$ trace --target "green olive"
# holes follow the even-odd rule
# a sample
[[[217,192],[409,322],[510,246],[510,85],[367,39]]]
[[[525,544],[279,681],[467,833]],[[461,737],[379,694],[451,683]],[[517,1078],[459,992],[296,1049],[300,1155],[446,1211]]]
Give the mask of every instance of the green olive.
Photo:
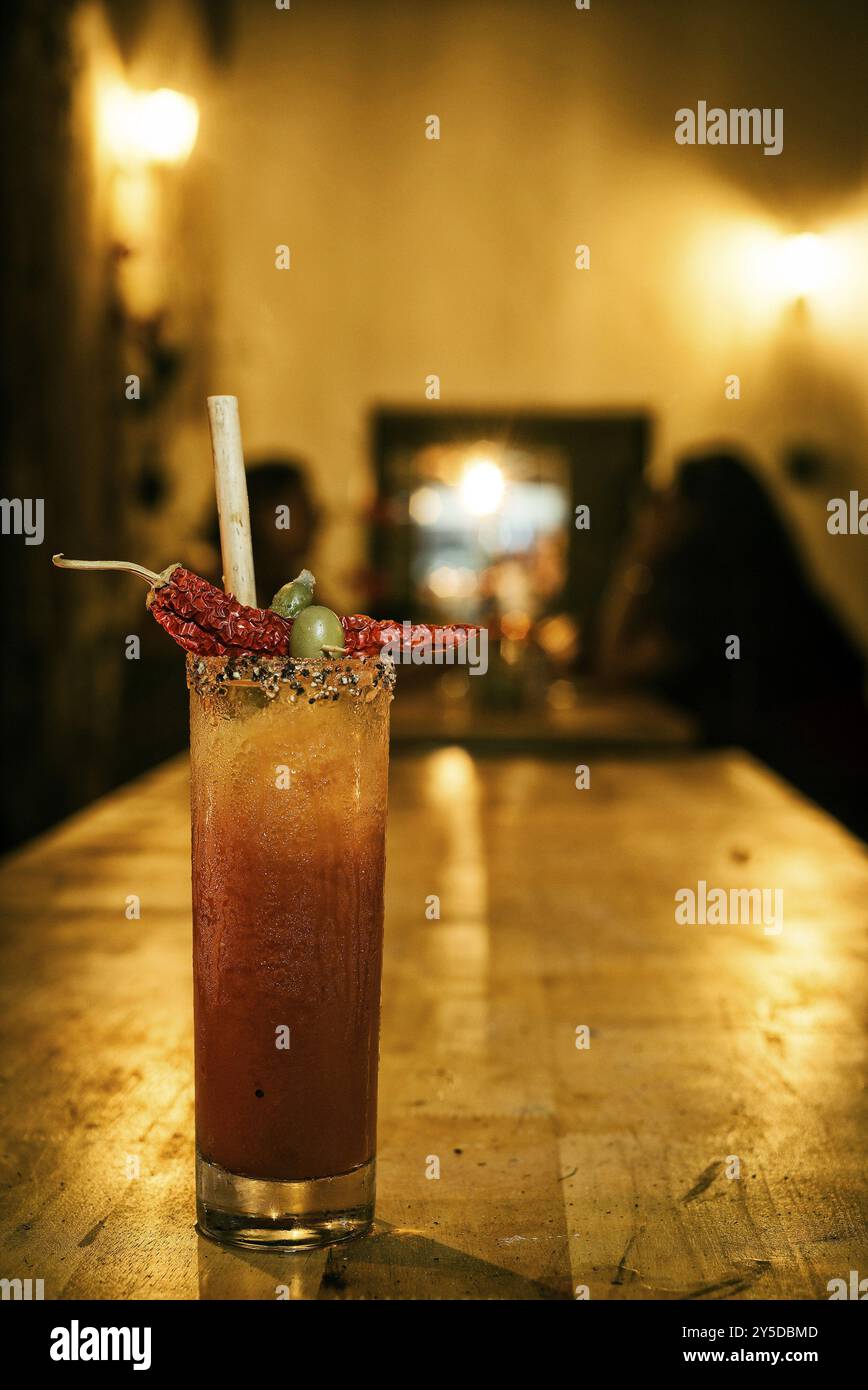
[[[321,606],[313,605],[303,609],[294,620],[290,640],[290,652],[291,656],[311,659],[321,657],[325,646],[342,648],[344,644],[344,632],[339,618],[333,611]]]
[[[303,610],[312,604],[315,578],[309,570],[303,569],[297,577],[280,588],[271,600],[270,609],[287,618],[294,618]]]

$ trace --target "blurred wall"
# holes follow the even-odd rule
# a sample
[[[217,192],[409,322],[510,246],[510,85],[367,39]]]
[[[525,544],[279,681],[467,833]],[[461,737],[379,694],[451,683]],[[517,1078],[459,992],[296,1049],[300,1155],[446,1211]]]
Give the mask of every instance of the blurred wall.
[[[332,518],[321,558],[332,591],[349,603],[363,539],[358,510],[370,491],[366,420],[373,401],[438,409],[424,400],[425,377],[440,374],[443,405],[553,407],[648,406],[658,418],[654,470],[664,478],[680,449],[723,434],[755,452],[800,535],[818,579],[868,650],[868,560],[863,537],[831,538],[825,530],[827,498],[868,484],[864,374],[868,354],[865,249],[868,232],[863,79],[864,19],[853,4],[738,0],[721,7],[690,2],[593,4],[583,13],[565,0],[364,4],[294,0],[290,12],[267,5],[240,7],[233,56],[209,114],[218,155],[212,251],[217,282],[218,388],[240,395],[248,450],[286,446],[308,458]],[[783,300],[757,260],[782,234],[829,229],[839,236],[852,268],[858,250],[864,278],[803,311]],[[784,153],[770,158],[755,147],[677,147],[674,112],[703,98],[710,104],[784,107]],[[828,475],[816,488],[797,490],[784,477],[783,460],[792,446],[811,446],[827,458]],[[591,246],[591,271],[574,269],[575,244]],[[291,247],[291,270],[275,270],[274,250],[282,242]],[[741,376],[741,400],[724,399],[724,377]],[[425,118],[441,118],[440,142],[425,140]]]

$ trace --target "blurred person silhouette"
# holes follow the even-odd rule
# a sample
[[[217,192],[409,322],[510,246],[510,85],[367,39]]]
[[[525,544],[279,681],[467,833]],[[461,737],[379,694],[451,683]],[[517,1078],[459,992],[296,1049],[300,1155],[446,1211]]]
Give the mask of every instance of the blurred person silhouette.
[[[305,568],[313,568],[315,549],[321,526],[321,512],[309,486],[306,468],[298,459],[280,456],[270,456],[250,461],[247,470],[247,483],[258,605],[267,607],[279,588]],[[215,511],[210,525],[209,540],[219,558],[220,552],[219,528]],[[327,604],[317,584],[315,601]],[[218,558],[215,582],[221,583]]]
[[[653,690],[694,714],[706,744],[742,744],[868,839],[865,781],[868,774],[868,711],[865,699],[866,661],[811,582],[776,506],[751,464],[731,450],[686,457],[669,489],[650,496],[641,507],[602,604],[598,631],[595,670],[607,685]],[[740,658],[728,660],[725,646],[732,637],[740,638]]]

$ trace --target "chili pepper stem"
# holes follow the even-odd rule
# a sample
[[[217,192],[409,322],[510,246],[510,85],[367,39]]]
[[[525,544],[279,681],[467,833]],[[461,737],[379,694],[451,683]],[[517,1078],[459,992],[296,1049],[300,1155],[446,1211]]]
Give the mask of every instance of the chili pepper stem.
[[[60,553],[52,556],[52,562],[56,567],[83,570],[115,570],[131,573],[142,577],[154,588],[159,587],[167,582],[172,572],[179,567],[179,563],[175,563],[159,574],[133,562],[109,560],[80,560],[70,559]]]
[[[330,656],[335,655],[345,655],[349,652],[346,647],[331,645],[324,645],[321,650]]]

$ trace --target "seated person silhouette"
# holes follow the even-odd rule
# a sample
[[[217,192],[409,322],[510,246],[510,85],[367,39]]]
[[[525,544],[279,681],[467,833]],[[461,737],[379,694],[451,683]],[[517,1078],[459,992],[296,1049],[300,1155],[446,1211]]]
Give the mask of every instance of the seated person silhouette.
[[[641,508],[601,607],[595,669],[607,684],[655,691],[696,715],[704,741],[711,744],[739,744],[756,754],[860,833],[868,836],[864,789],[868,768],[868,712],[865,701],[865,659],[813,586],[771,498],[752,467],[733,451],[691,456],[680,465],[671,488],[648,498]]]
[[[312,568],[321,522],[320,511],[309,487],[305,467],[293,458],[273,456],[250,462],[247,468],[247,485],[258,605],[267,608],[278,589],[305,568]],[[215,511],[210,526],[208,539],[217,557],[220,553],[219,530]],[[317,586],[315,602],[328,604]],[[221,584],[220,574],[212,574],[211,578]]]

